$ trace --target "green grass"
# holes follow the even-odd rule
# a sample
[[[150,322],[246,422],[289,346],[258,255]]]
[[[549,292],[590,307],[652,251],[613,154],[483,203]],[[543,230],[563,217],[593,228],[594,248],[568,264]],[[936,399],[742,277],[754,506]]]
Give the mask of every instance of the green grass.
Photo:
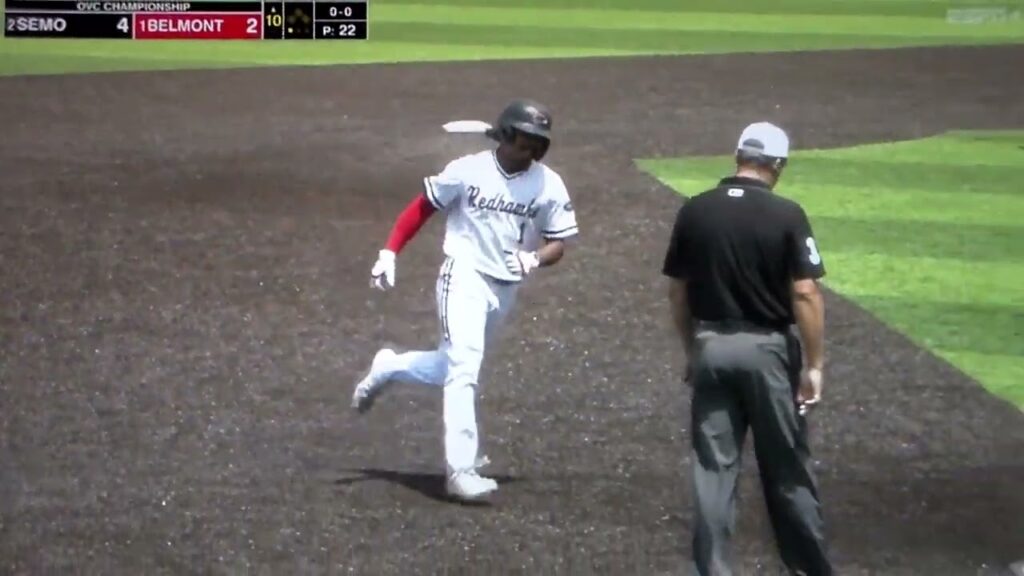
[[[983,384],[990,391],[1024,408],[1024,187],[1024,132],[957,132],[927,139],[832,150],[796,150],[777,192],[800,202],[809,215],[829,272],[824,283]],[[732,169],[730,156],[676,159],[645,159],[638,165],[684,195],[699,193]]]
[[[366,41],[140,41],[21,39],[0,39],[0,75],[127,70],[460,60],[710,53],[968,44],[1024,43],[1024,1],[970,0],[953,2],[929,0],[787,0],[769,3],[752,0],[725,2],[706,0],[521,0],[447,0],[417,3],[400,0],[370,0],[370,39]],[[1005,21],[978,24],[948,22],[948,10],[970,6],[1007,8]]]

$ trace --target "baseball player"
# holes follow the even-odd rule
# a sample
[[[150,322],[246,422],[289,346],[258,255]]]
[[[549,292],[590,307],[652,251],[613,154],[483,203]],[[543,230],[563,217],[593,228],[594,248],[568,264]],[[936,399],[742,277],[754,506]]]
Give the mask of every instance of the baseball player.
[[[457,158],[439,173],[424,179],[424,190],[400,214],[371,272],[371,286],[384,291],[394,286],[396,256],[432,214],[442,211],[447,216],[443,247],[445,256],[436,285],[436,304],[440,327],[440,345],[434,350],[399,353],[387,348],[378,351],[365,378],[356,384],[351,406],[364,413],[389,383],[400,382],[433,385],[443,387],[443,424],[448,493],[455,498],[470,500],[485,497],[497,489],[495,480],[478,475],[478,438],[475,402],[483,356],[513,307],[520,284],[534,270],[553,265],[563,257],[565,240],[578,233],[574,210],[561,176],[541,162],[551,144],[552,114],[543,104],[524,99],[510,102],[486,135],[499,143],[497,147]]]

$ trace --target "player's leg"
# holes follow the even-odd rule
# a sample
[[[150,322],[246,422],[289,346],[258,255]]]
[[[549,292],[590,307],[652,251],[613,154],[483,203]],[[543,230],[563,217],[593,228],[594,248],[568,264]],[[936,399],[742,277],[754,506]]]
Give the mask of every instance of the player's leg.
[[[485,336],[485,345],[488,350],[492,350],[500,341],[504,326],[513,312],[516,305],[518,284],[490,282],[492,297],[490,301],[491,305],[488,312]]]
[[[398,383],[427,385],[439,387],[443,385],[446,368],[445,356],[440,350],[397,352],[391,348],[383,348],[376,353],[369,369],[361,380],[356,385],[352,400],[352,406],[361,412],[366,412],[371,408],[375,400],[392,385]]]
[[[815,477],[811,468],[804,419],[798,415],[794,397],[799,361],[792,351],[794,342],[781,333],[770,336],[758,336],[757,346],[752,349],[759,359],[757,377],[746,391],[748,404],[755,407],[751,414],[751,425],[755,440],[755,453],[758,461],[766,504],[782,559],[790,571],[826,576],[832,573],[825,540],[823,516]]]
[[[480,370],[486,361],[486,355],[495,349],[501,338],[501,333],[504,326],[515,305],[517,284],[501,283],[487,280],[490,290],[486,293],[488,305],[486,316],[486,326],[484,332],[484,344]],[[476,460],[479,467],[485,466],[490,461],[486,456],[480,455]],[[481,454],[480,448],[483,436],[479,428],[479,418],[477,418],[478,435],[478,454]],[[484,389],[483,384],[478,381],[476,388],[477,393]]]
[[[443,348],[447,366],[444,384],[443,403],[444,443],[449,493],[462,498],[475,498],[484,496],[497,488],[496,482],[478,475],[476,471],[479,444],[476,409],[478,380],[484,354],[488,312],[491,296],[489,286],[476,271],[469,267],[454,264],[448,267],[448,273],[438,292],[438,307],[440,312]]]
[[[356,385],[352,399],[352,407],[361,412],[366,412],[371,408],[376,398],[394,383],[401,383],[443,386],[447,370],[447,359],[440,346],[433,350],[421,350],[398,353],[393,348],[384,348],[378,351],[365,375]],[[443,327],[445,320],[441,308],[441,294],[447,284],[450,273],[450,265],[447,260],[441,267],[436,284],[438,315]]]
[[[701,575],[732,575],[730,564],[732,534],[735,526],[735,506],[744,440],[748,424],[734,380],[737,376],[732,360],[733,348],[728,336],[710,332],[698,333],[694,358],[688,359],[692,370],[693,395],[691,412],[693,489],[696,503],[693,524],[693,551],[694,573]]]
[[[382,378],[399,383],[416,384],[439,387],[443,385],[446,372],[446,364],[445,355],[441,349],[429,350],[411,351],[396,353],[384,360],[380,373]]]

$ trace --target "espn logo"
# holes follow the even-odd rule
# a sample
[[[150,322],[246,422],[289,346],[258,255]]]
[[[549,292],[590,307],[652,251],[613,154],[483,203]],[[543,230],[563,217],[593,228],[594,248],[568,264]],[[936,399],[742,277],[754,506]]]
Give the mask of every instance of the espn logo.
[[[951,8],[947,10],[946,21],[953,24],[977,24],[1003,22],[1016,21],[1020,19],[1021,15],[1019,10],[1011,10],[1005,7],[977,7],[975,8]]]

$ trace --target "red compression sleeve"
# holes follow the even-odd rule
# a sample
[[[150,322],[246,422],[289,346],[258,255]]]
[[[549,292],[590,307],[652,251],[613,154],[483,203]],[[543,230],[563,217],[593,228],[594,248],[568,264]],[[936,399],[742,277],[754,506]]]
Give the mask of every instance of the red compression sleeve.
[[[436,210],[424,194],[419,194],[400,214],[396,220],[388,239],[385,248],[395,253],[399,253],[404,246],[409,241]]]

